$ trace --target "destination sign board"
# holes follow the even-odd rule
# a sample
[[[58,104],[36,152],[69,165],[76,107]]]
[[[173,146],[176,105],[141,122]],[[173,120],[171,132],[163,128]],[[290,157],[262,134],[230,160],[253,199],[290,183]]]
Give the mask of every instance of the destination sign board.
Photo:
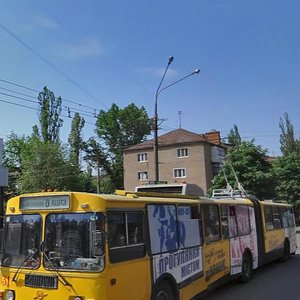
[[[45,210],[62,209],[66,209],[70,208],[70,196],[68,195],[54,195],[52,196],[35,196],[21,197],[20,200],[20,210]]]

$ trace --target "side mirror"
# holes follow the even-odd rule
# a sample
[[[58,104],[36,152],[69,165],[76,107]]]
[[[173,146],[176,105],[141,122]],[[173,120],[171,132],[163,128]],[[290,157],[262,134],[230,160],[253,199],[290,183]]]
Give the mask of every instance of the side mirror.
[[[94,257],[103,256],[104,256],[105,252],[105,235],[103,231],[93,231],[92,234],[92,254]]]

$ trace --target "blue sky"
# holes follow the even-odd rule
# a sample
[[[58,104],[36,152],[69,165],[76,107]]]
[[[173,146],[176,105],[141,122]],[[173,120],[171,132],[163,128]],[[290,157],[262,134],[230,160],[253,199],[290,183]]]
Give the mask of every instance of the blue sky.
[[[26,1],[6,0],[0,2],[0,136],[5,139],[12,130],[18,134],[30,134],[33,125],[38,123],[38,113],[34,98],[45,85],[57,95],[68,101],[63,102],[65,116],[69,107],[71,111],[79,110],[88,115],[92,115],[95,109],[109,109],[113,102],[122,108],[133,102],[138,106],[144,105],[150,117],[154,115],[155,92],[170,55],[175,56],[164,82],[165,86],[199,68],[201,72],[162,92],[158,99],[158,116],[164,119],[159,135],[179,127],[179,111],[181,111],[181,127],[200,134],[215,129],[221,132],[222,138],[227,135],[233,124],[237,124],[242,137],[247,140],[254,138],[256,143],[268,149],[270,155],[279,155],[279,120],[287,112],[294,126],[296,137],[300,136],[300,84],[300,30],[300,1],[257,1],[229,0],[215,1],[211,0],[167,1],[111,1],[92,0],[62,1]],[[95,118],[85,116],[87,123],[84,130],[84,139],[94,135]],[[71,119],[65,117],[61,134],[62,140],[66,142],[70,129]],[[32,89],[25,89],[16,85]],[[27,108],[18,105],[33,107]]]

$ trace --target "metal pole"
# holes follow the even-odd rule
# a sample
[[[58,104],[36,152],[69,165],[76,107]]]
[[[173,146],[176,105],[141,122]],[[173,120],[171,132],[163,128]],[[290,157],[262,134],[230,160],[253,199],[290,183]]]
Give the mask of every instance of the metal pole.
[[[155,99],[155,103],[154,122],[154,156],[155,176],[155,181],[156,183],[159,182],[159,168],[158,149],[158,117],[157,104],[158,96],[160,92],[160,88],[163,81],[170,65],[173,62],[174,58],[173,56],[170,56],[168,60],[168,63],[166,67],[163,75],[156,91]]]
[[[154,123],[154,156],[155,176],[155,183],[159,182],[159,168],[158,147],[158,116],[157,107],[158,97],[161,92],[166,89],[176,84],[193,75],[201,73],[199,69],[194,70],[193,72],[170,84],[160,89],[161,85],[163,81],[169,66],[174,59],[172,56],[169,59],[169,61],[162,78],[156,92],[155,98],[155,102]]]

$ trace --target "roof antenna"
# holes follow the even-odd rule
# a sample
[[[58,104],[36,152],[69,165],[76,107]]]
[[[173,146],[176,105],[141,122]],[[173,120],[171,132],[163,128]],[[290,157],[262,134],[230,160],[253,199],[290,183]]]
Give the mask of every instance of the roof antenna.
[[[181,117],[182,111],[178,111],[179,119],[179,129],[181,129]]]

